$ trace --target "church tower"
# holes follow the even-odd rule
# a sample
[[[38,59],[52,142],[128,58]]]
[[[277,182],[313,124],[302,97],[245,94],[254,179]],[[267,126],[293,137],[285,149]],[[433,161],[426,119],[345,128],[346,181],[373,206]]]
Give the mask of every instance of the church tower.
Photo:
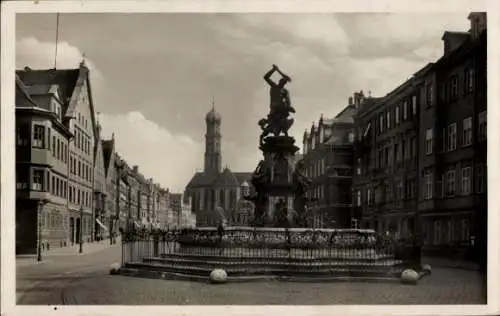
[[[212,108],[207,114],[205,118],[206,126],[205,142],[206,144],[204,166],[204,174],[217,174],[221,172],[221,134],[220,132],[221,118],[220,114],[215,111],[215,107],[214,100],[212,100]]]

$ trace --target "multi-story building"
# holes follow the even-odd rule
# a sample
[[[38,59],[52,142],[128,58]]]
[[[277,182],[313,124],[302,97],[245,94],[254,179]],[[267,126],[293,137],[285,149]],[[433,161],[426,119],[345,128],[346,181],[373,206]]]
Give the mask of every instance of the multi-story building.
[[[78,69],[62,70],[32,70],[28,67],[21,71],[16,71],[16,115],[17,139],[16,160],[16,207],[17,251],[35,253],[39,239],[44,249],[64,246],[78,241],[81,228],[83,233],[83,240],[90,242],[94,226],[93,209],[93,184],[94,145],[96,137],[96,122],[88,69],[82,61]]]
[[[420,128],[421,146],[419,171],[422,176],[419,212],[421,229],[424,234],[427,251],[443,254],[448,251],[454,253],[465,253],[470,247],[472,238],[477,237],[476,243],[484,247],[486,238],[486,140],[486,13],[473,13],[468,16],[472,26],[468,32],[445,32],[442,38],[444,45],[443,56],[436,62],[425,78],[425,85],[421,91],[422,101],[420,105]]]
[[[157,216],[158,224],[159,228],[164,229],[166,229],[170,227],[171,223],[169,220],[169,215],[172,216],[172,211],[170,205],[170,194],[168,189],[159,188],[158,193],[158,203],[159,207]]]
[[[422,79],[430,68],[429,64],[404,83],[382,98],[367,98],[356,115],[355,171],[353,178],[353,216],[360,221],[362,227],[375,229],[381,232],[392,231],[397,235],[406,236],[413,233],[415,225],[418,177],[418,166],[419,94]]]
[[[105,171],[106,187],[107,196],[105,202],[105,212],[109,229],[110,235],[116,235],[119,225],[118,221],[119,217],[119,205],[120,195],[119,180],[115,162],[115,145],[114,132],[110,140],[103,140],[102,143],[104,162]]]
[[[130,225],[132,216],[131,213],[130,201],[131,197],[131,189],[129,183],[129,179],[130,169],[125,161],[117,154],[115,154],[115,164],[117,191],[117,209],[118,219],[117,219],[120,229],[126,230]]]
[[[153,187],[152,197],[153,203],[153,208],[152,217],[151,221],[153,226],[158,228],[160,227],[160,223],[159,218],[161,210],[161,192],[162,188],[161,188],[160,184],[155,183]]]
[[[472,28],[467,32],[445,32],[442,38],[444,43],[444,54],[439,60],[424,67],[410,79],[384,97],[365,100],[356,117],[357,142],[355,147],[354,204],[353,212],[362,220],[364,226],[383,231],[390,231],[403,238],[418,233],[424,238],[424,251],[442,254],[464,254],[474,248],[476,256],[485,259],[486,247],[486,182],[486,13],[472,13],[469,17]]]
[[[94,240],[101,240],[109,237],[109,214],[107,214],[106,209],[107,190],[106,179],[104,155],[101,136],[101,125],[97,121],[96,138],[96,144],[94,150],[94,166],[93,170],[94,176],[94,192],[93,196],[94,200],[94,216],[95,214]]]
[[[332,119],[326,119],[321,116],[317,127],[313,124],[310,130],[304,133],[303,142],[303,154],[301,158],[305,165],[306,175],[312,180],[310,189],[307,193],[307,197],[312,201],[310,207],[314,219],[312,225],[316,227],[334,227],[341,228],[350,226],[352,166],[353,152],[354,122],[353,117],[356,113],[364,97],[362,92],[356,92],[353,97],[349,98],[349,104],[338,114]]]

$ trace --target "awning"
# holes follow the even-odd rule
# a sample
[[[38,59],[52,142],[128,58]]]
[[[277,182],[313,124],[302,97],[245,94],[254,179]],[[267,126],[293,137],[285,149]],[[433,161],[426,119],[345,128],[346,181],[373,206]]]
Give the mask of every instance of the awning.
[[[104,230],[109,231],[108,229],[100,220],[96,218],[97,219],[95,219],[99,226],[101,226]]]
[[[367,136],[371,126],[371,122],[370,124],[369,122],[363,134],[363,137],[366,137]]]

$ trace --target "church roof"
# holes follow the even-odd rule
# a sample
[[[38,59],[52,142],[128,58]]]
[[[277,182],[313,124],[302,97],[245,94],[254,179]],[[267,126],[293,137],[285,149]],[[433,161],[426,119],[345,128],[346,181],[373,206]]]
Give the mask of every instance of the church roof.
[[[205,187],[212,186],[238,186],[245,182],[251,183],[252,173],[246,172],[233,172],[229,169],[225,168],[223,172],[219,174],[207,174],[200,172],[195,173],[185,188]]]
[[[193,176],[189,182],[186,187],[188,188],[197,187],[209,186],[213,181],[214,179],[214,175],[206,174],[203,172],[196,172]]]
[[[226,167],[222,172],[222,173],[217,176],[212,183],[213,185],[218,186],[231,186],[229,187],[238,186],[240,184],[238,180],[235,176],[230,170],[230,169]]]

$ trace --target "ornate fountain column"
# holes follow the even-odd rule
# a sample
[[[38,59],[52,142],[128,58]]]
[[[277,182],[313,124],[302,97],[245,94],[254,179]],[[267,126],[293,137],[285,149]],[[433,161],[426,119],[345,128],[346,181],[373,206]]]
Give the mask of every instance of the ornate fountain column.
[[[255,196],[246,198],[255,203],[254,226],[279,227],[289,227],[297,224],[296,220],[304,211],[305,204],[297,203],[298,200],[305,200],[304,177],[297,176],[295,169],[295,155],[299,149],[295,144],[295,139],[287,134],[294,120],[289,117],[291,113],[295,113],[295,108],[291,107],[289,93],[285,86],[291,79],[279,70],[278,66],[274,66],[264,77],[270,88],[271,102],[270,111],[266,118],[260,120],[258,124],[263,131],[261,135],[259,148],[263,154],[263,159],[259,163],[253,175],[252,182],[256,192]],[[278,72],[282,77],[277,84],[269,78],[274,72]]]

